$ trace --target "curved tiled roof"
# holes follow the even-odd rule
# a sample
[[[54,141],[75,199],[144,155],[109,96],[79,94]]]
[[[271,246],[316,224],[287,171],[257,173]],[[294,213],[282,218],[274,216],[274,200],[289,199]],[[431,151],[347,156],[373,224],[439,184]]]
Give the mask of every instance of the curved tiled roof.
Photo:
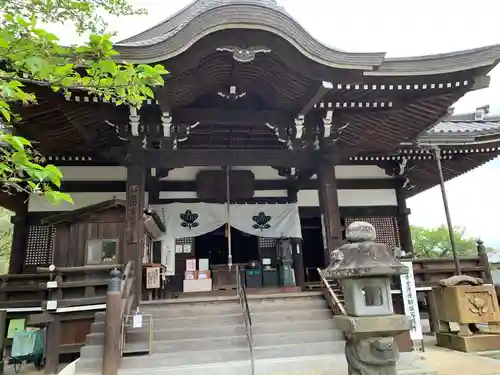
[[[441,134],[445,133],[448,134],[453,133],[483,135],[500,132],[500,114],[488,114],[478,118],[477,113],[473,113],[459,114],[450,116],[430,129],[426,134]]]
[[[388,75],[392,76],[437,74],[483,67],[493,67],[500,59],[500,46],[492,46],[451,53],[418,57],[385,59],[385,53],[351,53],[328,47],[314,38],[303,28],[274,0],[197,0],[157,25],[141,33],[117,43],[115,47],[123,60],[136,63],[152,63],[167,60],[180,54],[206,35],[229,29],[240,29],[263,30],[274,34],[286,40],[305,56],[319,64],[331,67],[362,70],[368,75]]]
[[[225,5],[234,4],[252,4],[271,8],[285,13],[285,9],[277,4],[276,0],[198,0],[192,2],[165,20],[149,29],[138,34],[118,42],[119,45],[135,43],[139,44],[147,44],[160,37],[172,35],[179,30],[189,22],[201,14],[213,8]]]
[[[467,120],[461,120],[457,119],[455,120],[452,118],[441,122],[431,129],[430,128],[429,133],[464,133],[487,134],[492,132],[496,132],[500,131],[500,115],[494,115],[490,116],[486,116],[481,120],[473,120],[475,119]]]

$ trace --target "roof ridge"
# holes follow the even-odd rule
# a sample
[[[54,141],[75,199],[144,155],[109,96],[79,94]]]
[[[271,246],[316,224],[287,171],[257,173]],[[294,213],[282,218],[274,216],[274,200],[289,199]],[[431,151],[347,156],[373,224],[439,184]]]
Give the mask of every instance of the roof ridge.
[[[220,6],[240,3],[243,4],[251,4],[264,6],[278,9],[284,13],[287,13],[284,7],[280,5],[274,0],[195,0],[184,7],[153,26],[137,34],[122,40],[116,43],[117,44],[137,43],[146,40],[158,38],[178,28],[184,24],[191,18],[193,18],[208,9]],[[184,20],[179,20],[176,22],[178,18],[183,18],[180,16],[184,16]]]

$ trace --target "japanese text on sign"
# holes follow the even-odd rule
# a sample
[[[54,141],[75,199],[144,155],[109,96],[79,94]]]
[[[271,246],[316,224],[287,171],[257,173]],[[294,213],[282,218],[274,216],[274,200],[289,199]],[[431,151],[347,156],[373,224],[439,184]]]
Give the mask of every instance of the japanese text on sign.
[[[404,274],[400,276],[401,290],[404,306],[405,313],[410,320],[411,324],[410,336],[412,340],[421,340],[423,339],[421,322],[416,289],[412,262],[400,262],[408,268],[408,274]]]
[[[149,289],[156,289],[160,288],[160,267],[148,267],[146,270],[146,288]]]

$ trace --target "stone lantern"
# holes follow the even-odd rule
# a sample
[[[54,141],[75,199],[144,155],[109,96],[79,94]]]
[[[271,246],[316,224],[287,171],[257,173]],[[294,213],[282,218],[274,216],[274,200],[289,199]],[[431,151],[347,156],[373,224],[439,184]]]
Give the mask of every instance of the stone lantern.
[[[399,357],[399,352],[394,340],[395,336],[410,329],[410,322],[406,315],[394,315],[390,287],[391,278],[408,272],[407,268],[396,259],[386,244],[375,243],[376,235],[374,227],[366,222],[353,222],[346,230],[346,238],[348,243],[331,252],[331,263],[324,272],[325,277],[339,280],[343,288],[346,315],[338,315],[334,317],[337,328],[341,329],[347,337],[345,353],[349,368],[349,375],[396,375],[396,363]]]

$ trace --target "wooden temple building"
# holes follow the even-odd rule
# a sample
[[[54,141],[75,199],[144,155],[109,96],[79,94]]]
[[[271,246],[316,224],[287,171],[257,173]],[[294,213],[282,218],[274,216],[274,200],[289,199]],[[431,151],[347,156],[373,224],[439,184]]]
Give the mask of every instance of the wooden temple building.
[[[50,311],[47,300],[59,300],[55,309],[72,315],[50,334],[67,343],[67,350],[85,340],[95,309],[70,310],[80,304],[102,306],[111,268],[134,263],[135,279],[131,293],[136,305],[142,300],[170,297],[186,291],[186,280],[202,280],[201,258],[207,260],[210,289],[232,288],[228,263],[279,269],[267,282],[270,287],[303,287],[316,280],[315,268],[326,266],[330,251],[342,244],[344,227],[355,220],[367,220],[376,227],[379,241],[412,253],[406,199],[440,184],[435,156],[440,157],[445,181],[461,175],[500,155],[500,118],[489,115],[487,106],[467,115],[453,115],[450,107],[466,93],[489,86],[488,72],[500,61],[500,46],[412,58],[387,58],[384,53],[349,53],[328,47],[311,37],[275,0],[196,1],[158,25],[114,45],[124,62],[162,64],[169,70],[164,87],[155,88],[155,100],[148,100],[139,109],[115,104],[79,91],[67,99],[43,87],[37,88],[38,104],[20,109],[22,120],[14,125],[17,133],[35,142],[46,162],[59,166],[65,178],[61,189],[71,194],[74,204],[52,205],[43,200],[12,195],[2,197],[0,204],[16,212],[9,275],[3,276],[0,304],[16,317]],[[157,292],[149,289],[158,279],[149,270],[157,266],[162,283]],[[47,280],[59,280],[59,288],[53,290],[42,287]],[[189,259],[196,259],[193,270],[185,269]],[[65,323],[75,328],[65,331]],[[204,214],[212,218],[207,225]]]

